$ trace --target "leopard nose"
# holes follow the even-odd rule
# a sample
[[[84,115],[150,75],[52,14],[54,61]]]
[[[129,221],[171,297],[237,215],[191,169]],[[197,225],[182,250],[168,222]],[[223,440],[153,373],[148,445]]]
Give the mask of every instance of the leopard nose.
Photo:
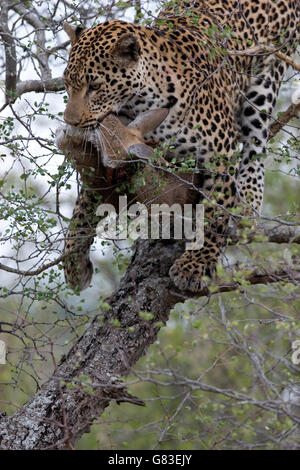
[[[67,113],[65,111],[64,115],[64,119],[66,123],[73,126],[77,126],[80,122],[80,118],[76,117],[78,116],[71,115],[71,116]]]
[[[75,106],[74,102],[71,100],[69,100],[65,109],[64,114],[64,119],[67,124],[75,126],[79,125],[81,118],[82,110],[77,108],[79,106]]]

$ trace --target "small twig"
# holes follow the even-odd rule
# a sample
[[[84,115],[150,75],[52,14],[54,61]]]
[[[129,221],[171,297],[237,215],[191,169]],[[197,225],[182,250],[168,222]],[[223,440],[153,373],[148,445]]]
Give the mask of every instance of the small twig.
[[[287,110],[281,113],[279,119],[278,119],[272,124],[270,128],[269,139],[270,139],[276,135],[284,126],[288,124],[289,121],[294,118],[298,117],[300,112],[300,101],[299,103],[290,105]]]
[[[227,50],[228,55],[239,55],[241,56],[246,55],[250,56],[265,55],[271,55],[273,54],[281,60],[285,62],[291,66],[296,70],[300,72],[300,65],[298,64],[291,58],[287,55],[283,53],[280,49],[282,46],[280,48],[276,48],[272,46],[260,45],[254,47],[242,50],[243,51],[233,50]]]

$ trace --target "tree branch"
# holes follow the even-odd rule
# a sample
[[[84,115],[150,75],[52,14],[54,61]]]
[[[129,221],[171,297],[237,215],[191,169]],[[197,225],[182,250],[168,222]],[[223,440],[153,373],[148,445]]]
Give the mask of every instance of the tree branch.
[[[270,139],[276,135],[285,125],[287,125],[290,120],[299,116],[300,112],[300,102],[298,102],[298,103],[290,105],[287,110],[282,113],[281,112],[280,118],[275,121],[271,126],[270,128],[269,139]]]
[[[5,75],[5,97],[6,103],[8,103],[15,100],[14,94],[15,95],[17,80],[17,66],[16,49],[14,39],[9,29],[8,24],[8,11],[9,7],[7,1],[3,0],[0,12],[0,35],[2,39],[4,45],[6,70]]]
[[[16,94],[19,96],[25,93],[34,91],[35,92],[54,92],[61,91],[65,89],[63,78],[60,77],[47,80],[30,80],[22,81],[17,84]]]
[[[285,62],[296,70],[300,72],[300,65],[295,62],[291,57],[283,53],[280,49],[284,47],[284,43],[280,48],[275,48],[274,46],[260,45],[239,51],[240,50],[235,50],[227,51],[229,55],[239,55],[241,56],[246,55],[250,56],[269,55],[274,55],[281,60]]]
[[[64,82],[62,77],[57,77],[59,78],[55,78],[44,80],[30,80],[20,81],[17,83],[15,91],[10,101],[11,102],[15,102],[16,99],[25,93],[33,92],[40,93],[56,92],[65,90]],[[0,109],[1,112],[7,105],[9,103],[7,102]]]
[[[242,243],[245,244],[255,242],[265,242],[281,244],[288,243],[300,244],[300,227],[292,227],[277,225],[279,224],[266,226],[262,224],[256,227],[256,229],[248,232],[243,239]],[[60,263],[64,258],[64,254],[34,270],[23,270],[10,267],[0,263],[0,270],[27,277],[30,277],[38,275],[50,268]],[[236,245],[240,240],[239,234],[235,227],[229,231],[228,236],[229,240],[228,245]],[[261,236],[265,237],[262,240]],[[76,252],[75,248],[73,252]]]

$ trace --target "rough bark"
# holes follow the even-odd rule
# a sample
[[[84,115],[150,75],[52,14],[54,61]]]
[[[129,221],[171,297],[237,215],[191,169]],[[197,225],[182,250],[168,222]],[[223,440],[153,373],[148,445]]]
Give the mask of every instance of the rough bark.
[[[170,309],[178,299],[167,272],[174,261],[183,251],[183,244],[145,241],[136,244],[131,264],[118,289],[108,300],[111,307],[104,317],[99,316],[95,318],[84,334],[58,366],[50,380],[43,385],[30,402],[25,405],[11,417],[3,416],[0,420],[0,449],[27,449],[68,448],[87,431],[95,418],[99,417],[111,400],[132,402],[136,404],[144,404],[140,401],[129,395],[120,381],[120,376],[124,376],[155,340],[161,325],[166,323]],[[144,319],[139,312],[150,312],[153,316],[150,320]],[[81,383],[82,374],[89,378],[88,383]],[[120,326],[114,326],[117,320]]]
[[[270,128],[270,138],[274,137],[281,129],[293,119],[299,116],[300,110],[300,102],[299,102],[295,104],[291,104],[287,109],[287,110],[282,113],[278,119],[274,122]]]

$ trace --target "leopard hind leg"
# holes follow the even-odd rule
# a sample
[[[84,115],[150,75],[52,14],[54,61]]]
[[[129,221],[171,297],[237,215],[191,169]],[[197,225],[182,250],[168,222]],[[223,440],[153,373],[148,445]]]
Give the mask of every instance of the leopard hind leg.
[[[239,196],[244,206],[243,214],[254,216],[259,216],[261,213],[263,198],[264,186],[264,174],[265,172],[264,163],[269,135],[269,131],[272,120],[272,115],[277,99],[278,93],[282,80],[287,68],[287,64],[280,61],[274,56],[265,56],[255,59],[252,69],[250,84],[243,101],[241,113],[240,128],[240,135],[243,146],[243,154],[237,179]]]

